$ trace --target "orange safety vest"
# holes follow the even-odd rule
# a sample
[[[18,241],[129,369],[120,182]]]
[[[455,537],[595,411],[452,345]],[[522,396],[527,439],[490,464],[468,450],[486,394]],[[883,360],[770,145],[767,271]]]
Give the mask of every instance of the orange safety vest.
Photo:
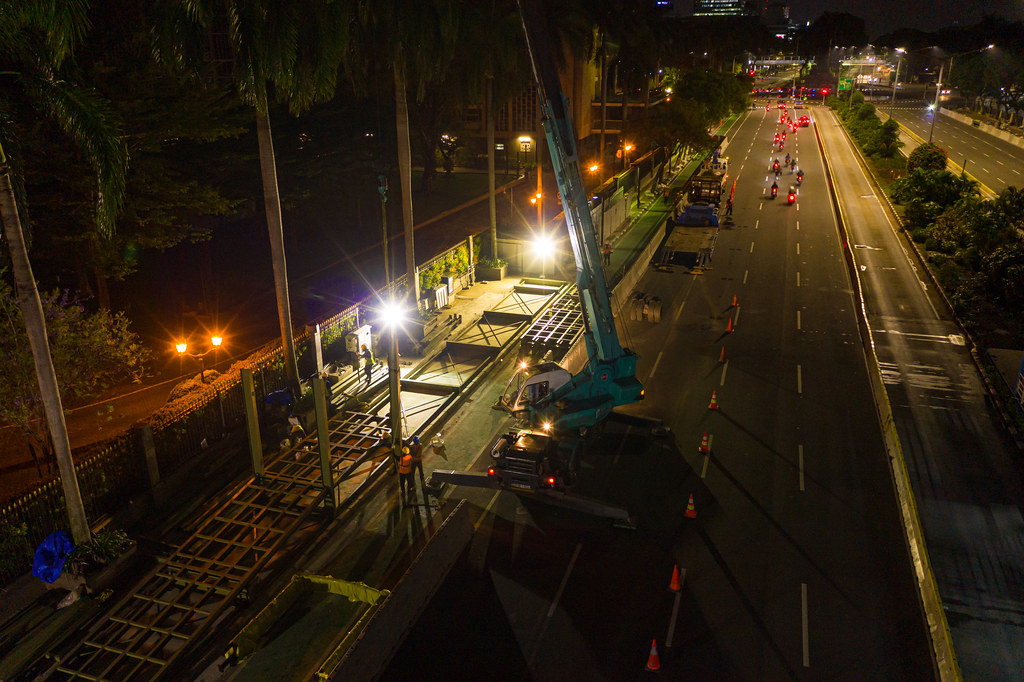
[[[412,471],[412,455],[404,455],[399,462],[399,474],[410,474]]]

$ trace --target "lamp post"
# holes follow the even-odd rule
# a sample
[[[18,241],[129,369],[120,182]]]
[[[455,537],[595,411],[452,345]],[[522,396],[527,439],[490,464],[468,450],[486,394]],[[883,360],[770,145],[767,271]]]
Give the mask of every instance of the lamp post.
[[[939,113],[939,98],[942,88],[943,71],[944,65],[940,64],[940,70],[938,80],[936,84],[936,90],[934,102],[932,106],[932,118],[930,126],[928,143],[931,143],[934,129],[935,120]],[[990,43],[989,45],[977,49],[955,54],[949,56],[949,64],[950,68],[948,72],[951,77],[954,60],[956,56],[962,56],[992,49],[996,46]]]
[[[174,345],[180,357],[187,356],[199,361],[200,369],[201,383],[205,383],[205,356],[212,352],[217,351],[222,344],[223,340],[221,336],[215,335],[210,338],[211,347],[202,353],[188,353],[188,345],[186,341],[179,341]]]
[[[554,249],[554,243],[548,235],[542,233],[534,239],[534,252],[540,258],[541,266],[541,279],[546,279],[546,261],[551,255]]]
[[[895,51],[899,54],[895,77],[893,81],[893,87],[892,92],[891,105],[894,105],[895,98],[899,75],[901,64],[902,56],[907,51],[903,48],[895,48]]]
[[[388,330],[388,349],[387,353],[389,382],[389,402],[392,445],[396,454],[400,458],[400,450],[402,442],[402,412],[400,390],[400,374],[398,344],[398,332],[406,318],[407,311],[402,302],[391,299],[382,306],[379,317],[380,321]]]

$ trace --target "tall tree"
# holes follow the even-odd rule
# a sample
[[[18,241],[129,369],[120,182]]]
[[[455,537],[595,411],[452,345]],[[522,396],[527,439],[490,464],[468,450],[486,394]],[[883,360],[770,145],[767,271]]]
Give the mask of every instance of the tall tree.
[[[0,4],[0,73],[5,94],[20,97],[39,115],[52,119],[76,144],[95,171],[97,180],[97,209],[94,222],[101,233],[111,233],[123,194],[128,157],[117,127],[110,123],[107,103],[89,90],[73,86],[60,78],[60,69],[88,28],[85,0],[67,0],[58,3],[3,0]],[[22,164],[22,151],[15,140],[7,137],[14,127],[0,124],[0,218],[16,285],[19,305],[29,341],[45,415],[59,469],[73,538],[80,544],[90,540],[90,530],[77,481],[59,389],[47,339],[46,322],[29,258],[28,247],[19,212],[19,203],[25,206],[25,196],[18,198],[15,188]],[[12,97],[0,98],[0,119],[7,122],[13,114]],[[8,160],[4,148],[12,151]]]
[[[333,96],[337,84],[339,67],[348,45],[349,27],[354,17],[352,3],[317,0],[305,4],[285,0],[163,0],[164,15],[158,27],[156,51],[178,65],[193,69],[199,65],[208,76],[214,66],[200,62],[207,53],[208,41],[225,34],[231,57],[231,76],[242,100],[254,108],[267,222],[274,274],[277,305],[287,383],[293,394],[299,395],[299,381],[293,335],[280,199],[269,110],[272,95],[295,115]]]

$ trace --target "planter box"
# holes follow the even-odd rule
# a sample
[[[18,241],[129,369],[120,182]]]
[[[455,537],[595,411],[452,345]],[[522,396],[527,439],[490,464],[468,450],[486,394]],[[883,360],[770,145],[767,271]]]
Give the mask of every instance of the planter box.
[[[476,277],[481,280],[496,281],[504,278],[508,267],[507,264],[500,267],[490,267],[477,264],[476,269]]]

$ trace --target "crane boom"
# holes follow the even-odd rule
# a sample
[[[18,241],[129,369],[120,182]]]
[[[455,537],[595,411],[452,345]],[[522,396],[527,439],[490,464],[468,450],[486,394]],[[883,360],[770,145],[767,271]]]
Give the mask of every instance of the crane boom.
[[[582,177],[568,100],[562,92],[541,0],[517,0],[541,108],[542,118],[556,180],[560,193],[576,268],[577,286],[584,314],[584,338],[588,359],[586,367],[568,380],[528,394],[526,385],[519,396],[527,395],[527,400],[515,399],[516,406],[525,405],[534,422],[542,422],[558,430],[590,426],[605,418],[615,406],[632,403],[643,398],[643,388],[636,376],[636,355],[620,345],[596,237]],[[543,373],[527,382],[543,383]]]

